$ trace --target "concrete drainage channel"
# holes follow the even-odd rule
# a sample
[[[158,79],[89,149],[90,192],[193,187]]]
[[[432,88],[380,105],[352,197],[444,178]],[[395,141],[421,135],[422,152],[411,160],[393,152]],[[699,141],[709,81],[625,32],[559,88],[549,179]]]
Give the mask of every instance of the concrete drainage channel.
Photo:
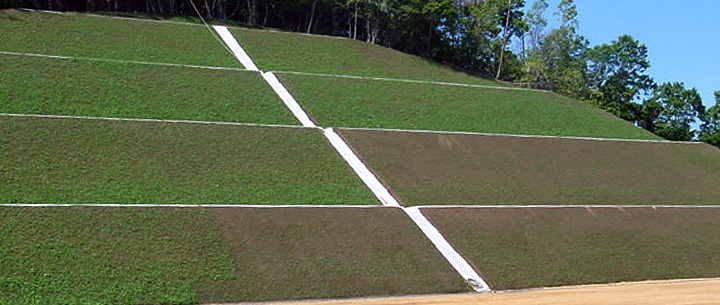
[[[283,101],[286,106],[301,123],[305,127],[323,129],[323,134],[333,147],[343,158],[384,206],[401,208],[421,230],[443,256],[463,278],[474,291],[481,292],[490,292],[491,288],[487,284],[471,266],[449,243],[442,235],[425,217],[418,208],[405,208],[397,200],[352,150],[342,138],[330,128],[324,128],[317,126],[272,72],[264,72],[259,70],[252,60],[225,26],[214,25],[213,29],[217,32],[231,52],[247,70],[258,71]]]

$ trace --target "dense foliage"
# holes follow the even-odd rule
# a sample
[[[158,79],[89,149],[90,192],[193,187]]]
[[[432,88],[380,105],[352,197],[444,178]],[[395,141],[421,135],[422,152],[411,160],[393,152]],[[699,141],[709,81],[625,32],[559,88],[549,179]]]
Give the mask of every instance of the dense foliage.
[[[561,0],[557,7],[558,27],[549,30],[545,12],[548,7],[546,0],[534,0],[527,8],[524,0],[229,0],[10,0],[0,3],[0,7],[26,7],[39,9],[139,13],[166,16],[202,16],[207,19],[235,21],[251,27],[270,27],[293,31],[348,37],[426,57],[472,74],[554,91],[590,102],[618,116],[667,138],[686,140],[698,139],[718,145],[718,106],[706,113],[695,89],[686,90],[681,82],[658,87],[647,73],[650,64],[647,58],[647,47],[628,35],[621,35],[617,40],[590,48],[588,40],[578,33],[577,8],[572,0]],[[665,118],[678,110],[682,118]],[[699,123],[699,130],[692,130],[693,123]]]

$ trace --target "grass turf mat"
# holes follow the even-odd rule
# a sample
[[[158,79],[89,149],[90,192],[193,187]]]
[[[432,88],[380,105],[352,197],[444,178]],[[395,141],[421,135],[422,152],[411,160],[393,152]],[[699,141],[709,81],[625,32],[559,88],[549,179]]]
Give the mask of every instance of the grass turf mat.
[[[0,303],[5,304],[194,304],[199,300],[192,286],[237,285],[236,269],[227,246],[222,243],[222,238],[211,213],[200,209],[85,208],[81,207],[32,208],[0,207]]]
[[[323,126],[442,130],[449,131],[471,131],[493,133],[575,136],[613,138],[660,139],[647,132],[590,105],[552,93],[420,84],[395,82],[281,74],[280,78],[304,109]]]
[[[298,124],[295,119],[258,73],[251,72],[225,71],[190,68],[149,66],[130,64],[19,57],[10,55],[0,55],[0,112],[138,118],[175,119],[288,124]]]
[[[720,178],[720,150],[704,144],[654,143],[517,137],[347,130],[340,131],[359,154],[387,183],[406,205],[487,204],[687,204],[695,205],[720,204],[720,189],[716,186]]]
[[[429,218],[456,249],[475,266],[494,289],[519,289],[523,288],[663,279],[676,279],[720,276],[720,235],[716,234],[720,222],[720,209],[698,208],[688,209],[644,208],[610,208],[498,209],[422,209],[423,213]]]
[[[231,246],[233,259],[237,262],[238,276],[244,289],[221,289],[206,287],[213,292],[204,293],[200,288],[198,292],[209,297],[208,302],[219,299],[234,301],[354,297],[376,295],[393,295],[468,291],[467,285],[414,224],[399,208],[268,208],[258,209],[219,208],[213,210],[219,222],[224,240]],[[212,294],[222,292],[228,294],[223,296]]]
[[[22,52],[55,55],[88,57],[121,60],[164,62],[182,64],[242,67],[239,63],[205,27],[199,25],[147,22],[129,19],[109,18],[76,14],[62,14],[8,10],[0,12],[0,42],[0,51]]]
[[[508,86],[503,84],[466,74],[423,58],[376,45],[355,40],[336,37],[325,37],[286,32],[256,30],[240,28],[229,28],[243,48],[262,71],[290,71],[353,75],[375,77],[382,77],[467,83],[491,85]]]
[[[324,139],[319,130],[307,129],[129,122],[118,122],[66,119],[13,118],[0,117],[0,203],[173,203],[196,204],[204,203],[251,204],[377,204],[376,200],[354,173]]]

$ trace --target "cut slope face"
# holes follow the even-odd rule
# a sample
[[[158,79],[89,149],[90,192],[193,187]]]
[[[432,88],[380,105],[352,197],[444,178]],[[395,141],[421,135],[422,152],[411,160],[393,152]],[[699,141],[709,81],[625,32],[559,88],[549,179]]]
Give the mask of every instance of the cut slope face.
[[[655,204],[720,204],[720,189],[716,186],[720,178],[720,151],[705,144],[653,143],[517,137],[348,130],[341,130],[341,134],[351,142],[359,154],[387,183],[406,205],[485,204]]]
[[[221,208],[212,210],[217,217],[225,241],[230,245],[244,289],[238,290],[245,295],[237,295],[237,290],[227,289],[217,292],[232,295],[224,299],[243,300],[256,300],[323,298],[467,291],[467,286],[460,277],[433,247],[420,231],[400,209],[390,208],[338,208],[310,209],[306,208],[244,209]]]
[[[258,73],[253,72],[212,70],[193,68],[154,66],[131,64],[24,57],[0,54],[0,68],[3,72],[0,76],[0,112],[135,118],[174,119],[282,124],[298,124],[292,115]]]
[[[269,208],[261,209],[239,208],[109,208],[87,207],[24,208],[0,207],[0,303],[15,304],[44,303],[166,304],[221,303],[283,299],[317,298],[418,293],[433,293],[466,291],[465,284],[438,252],[430,251],[432,245],[399,209],[375,208],[362,209],[356,208],[321,209],[307,208]]]
[[[720,210],[707,208],[682,209],[648,208],[610,208],[496,209],[462,208],[421,209],[423,213],[431,220],[453,245],[478,268],[491,286],[498,290],[523,288],[662,279],[720,277],[720,236],[715,233],[720,223]]]
[[[202,209],[80,208],[20,208],[0,206],[0,304],[190,304],[199,302],[193,285],[219,285],[237,282],[236,271],[229,249],[223,242],[211,213]]]
[[[0,42],[0,51],[8,51],[122,60],[164,62],[181,64],[241,67],[236,59],[201,25],[151,22],[118,18],[110,18],[76,14],[61,14],[8,10],[0,12]]]
[[[280,74],[280,78],[297,100],[318,123],[325,126],[415,129],[453,131],[468,131],[492,133],[574,136],[611,138],[660,139],[652,134],[593,106],[552,93],[482,88],[407,83],[401,82]]]
[[[319,130],[309,129],[133,122],[110,122],[106,121],[0,117],[0,161],[0,203],[181,203],[192,204],[213,203],[236,204],[376,204],[377,201],[352,171],[326,142]]]
[[[299,72],[341,74],[375,77],[385,77],[494,85],[500,85],[494,82],[455,71],[447,67],[421,58],[383,47],[354,40],[337,37],[324,37],[294,33],[256,30],[239,28],[232,28],[231,31],[241,45],[262,71],[295,71]]]

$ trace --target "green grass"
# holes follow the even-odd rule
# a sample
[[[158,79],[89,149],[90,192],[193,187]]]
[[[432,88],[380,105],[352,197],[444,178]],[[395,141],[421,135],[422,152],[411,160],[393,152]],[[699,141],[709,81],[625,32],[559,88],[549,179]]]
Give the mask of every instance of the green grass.
[[[303,107],[322,126],[391,128],[519,134],[577,136],[610,138],[659,139],[654,135],[590,105],[552,93],[418,84],[394,82],[281,74],[280,79]]]
[[[720,189],[716,186],[720,178],[720,151],[707,144],[656,143],[520,137],[349,130],[341,129],[340,133],[351,143],[359,155],[387,184],[405,205],[540,204],[605,204],[609,205],[628,204],[653,205],[663,204],[712,205],[720,204]]]
[[[306,35],[298,33],[256,30],[241,28],[230,28],[232,32],[240,44],[262,71],[278,70],[319,73],[344,74],[364,76],[383,77],[495,85],[502,84],[456,71],[448,67],[422,58],[379,46],[355,40],[333,37],[325,37]]]
[[[28,208],[0,207],[0,304],[195,304],[200,300],[194,286],[239,285],[236,268],[230,255],[230,250],[223,242],[212,215],[208,211],[199,209],[79,208]]]
[[[210,70],[193,68],[153,66],[131,64],[20,57],[9,55],[0,55],[0,112],[138,118],[175,119],[265,123],[298,124],[295,119],[259,74],[251,72]]]
[[[306,129],[153,123],[95,121],[90,120],[21,118],[0,118],[0,203],[182,203],[189,204],[212,203],[241,204],[375,204],[378,202],[316,129]]]
[[[147,22],[125,19],[107,18],[76,14],[57,14],[9,10],[0,12],[0,42],[0,51],[7,51],[125,60],[164,62],[184,64],[242,67],[239,63],[212,35],[206,28],[200,25]]]
[[[321,209],[307,208],[237,209],[213,209],[219,221],[222,234],[232,250],[232,256],[237,263],[238,277],[243,284],[242,289],[213,289],[218,293],[226,293],[223,297],[217,296],[201,301],[208,302],[219,299],[238,301],[257,301],[286,299],[329,298],[457,292],[469,290],[462,279],[400,208],[327,208]]]
[[[0,206],[0,304],[195,304],[311,298],[327,298],[467,291],[467,285],[401,210],[386,208],[207,208],[37,207],[27,208]]]
[[[647,208],[608,209],[422,209],[423,213],[432,221],[455,248],[475,266],[494,289],[509,289],[650,280],[720,277],[720,235],[716,234],[720,222],[720,209],[657,209]]]

